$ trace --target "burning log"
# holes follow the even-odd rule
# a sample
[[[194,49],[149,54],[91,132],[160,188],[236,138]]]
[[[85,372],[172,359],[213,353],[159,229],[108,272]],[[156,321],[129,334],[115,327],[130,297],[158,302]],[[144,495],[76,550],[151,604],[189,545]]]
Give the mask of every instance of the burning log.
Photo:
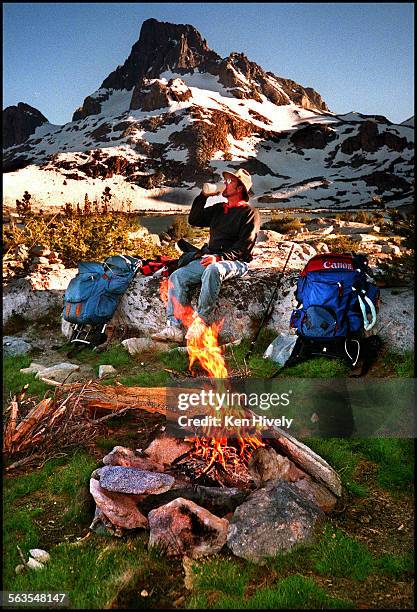
[[[153,495],[148,495],[138,503],[142,512],[146,514],[150,511],[172,501],[178,497],[182,497],[207,508],[215,514],[226,514],[235,510],[247,497],[250,493],[250,490],[243,491],[237,488],[221,487],[210,487],[198,485],[176,488],[161,494]]]

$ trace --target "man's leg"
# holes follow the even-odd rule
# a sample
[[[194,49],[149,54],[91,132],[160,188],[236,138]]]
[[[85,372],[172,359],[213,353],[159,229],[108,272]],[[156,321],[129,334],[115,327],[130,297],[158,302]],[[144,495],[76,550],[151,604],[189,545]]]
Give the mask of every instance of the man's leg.
[[[242,277],[248,272],[248,264],[245,262],[224,260],[208,265],[201,278],[202,284],[198,303],[197,312],[200,317],[205,323],[209,323],[209,319],[218,298],[221,286],[224,281],[236,277]]]
[[[169,278],[168,288],[167,320],[172,324],[178,327],[182,326],[182,321],[180,317],[181,313],[179,311],[181,306],[185,306],[189,304],[189,291],[190,287],[199,284],[206,269],[200,264],[200,260],[194,260],[185,266],[180,268],[172,273]]]
[[[154,340],[182,342],[184,338],[184,333],[182,329],[183,319],[182,307],[189,305],[188,291],[191,286],[199,284],[205,269],[199,262],[199,260],[195,260],[173,272],[170,276],[168,282],[167,326],[151,336]]]

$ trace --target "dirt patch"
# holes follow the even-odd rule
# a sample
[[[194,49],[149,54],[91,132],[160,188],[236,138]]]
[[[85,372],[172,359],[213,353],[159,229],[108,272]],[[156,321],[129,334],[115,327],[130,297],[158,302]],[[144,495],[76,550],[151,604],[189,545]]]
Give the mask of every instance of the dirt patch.
[[[356,473],[360,475],[360,482],[368,487],[369,493],[363,498],[356,497],[354,501],[349,499],[345,500],[345,507],[342,513],[333,520],[334,525],[340,528],[356,539],[364,543],[375,555],[390,554],[402,554],[413,550],[414,534],[414,499],[412,495],[396,494],[391,493],[375,485],[377,465],[369,460],[361,460],[356,469]]]

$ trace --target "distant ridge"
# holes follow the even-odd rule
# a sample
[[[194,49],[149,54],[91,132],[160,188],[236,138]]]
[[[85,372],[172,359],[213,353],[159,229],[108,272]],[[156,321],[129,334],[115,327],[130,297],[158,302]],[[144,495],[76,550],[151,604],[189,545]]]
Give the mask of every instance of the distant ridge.
[[[331,112],[318,92],[265,70],[242,53],[233,52],[226,58],[221,58],[191,24],[174,24],[148,19],[142,25],[139,37],[127,59],[104,79],[99,89],[88,96],[74,113],[72,121],[62,126],[51,125],[40,111],[22,103],[3,112],[3,124],[6,137],[4,152],[4,203],[12,206],[27,188],[41,207],[59,206],[63,202],[83,201],[86,192],[92,200],[109,187],[113,195],[112,203],[122,206],[129,201],[131,209],[186,210],[204,181],[218,180],[226,168],[245,167],[253,176],[253,205],[266,208],[343,209],[401,205],[413,202],[414,154],[414,117],[396,125],[381,115],[366,115],[356,111],[341,115]]]

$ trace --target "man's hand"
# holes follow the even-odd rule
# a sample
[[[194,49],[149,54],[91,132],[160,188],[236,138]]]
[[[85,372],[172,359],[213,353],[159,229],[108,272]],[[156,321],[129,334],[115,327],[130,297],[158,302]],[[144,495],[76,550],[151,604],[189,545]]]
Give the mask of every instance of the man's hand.
[[[201,265],[202,265],[205,267],[213,263],[215,263],[220,259],[215,255],[204,255],[200,261]]]

